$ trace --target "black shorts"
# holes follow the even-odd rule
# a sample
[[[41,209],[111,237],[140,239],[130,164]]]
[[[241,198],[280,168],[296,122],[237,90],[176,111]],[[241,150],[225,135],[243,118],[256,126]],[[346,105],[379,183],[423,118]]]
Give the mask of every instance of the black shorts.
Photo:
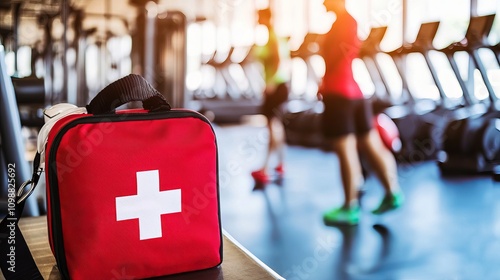
[[[357,135],[362,135],[373,129],[373,112],[371,102],[366,99],[349,99],[337,94],[323,94],[324,111],[322,118],[322,129],[323,135],[327,138],[334,138],[353,133]]]
[[[275,116],[280,116],[280,106],[288,100],[289,91],[287,85],[284,83],[280,83],[276,88],[274,92],[265,94],[263,103],[261,107],[261,113],[270,119]]]

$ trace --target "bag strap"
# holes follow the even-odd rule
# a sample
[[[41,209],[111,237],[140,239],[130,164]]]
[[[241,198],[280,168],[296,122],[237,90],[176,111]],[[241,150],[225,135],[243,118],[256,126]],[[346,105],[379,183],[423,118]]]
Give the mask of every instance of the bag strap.
[[[43,280],[43,277],[38,269],[27,244],[19,228],[18,224],[25,202],[23,201],[16,205],[14,213],[9,212],[7,216],[0,223],[0,254],[5,261],[0,262],[0,267],[6,280],[26,280],[30,279],[37,280]]]
[[[20,220],[23,212],[26,199],[31,193],[38,182],[40,177],[39,166],[39,160],[40,154],[36,154],[33,166],[34,173],[31,179],[20,186],[18,190],[13,194],[9,192],[8,201],[8,208],[7,215],[0,223],[0,259],[5,260],[0,262],[0,267],[6,280],[44,280],[37,266],[26,242],[18,226]],[[24,188],[30,186],[30,189],[24,192]]]
[[[167,110],[171,110],[171,107],[163,95],[160,93],[149,83],[141,76],[134,74],[129,75],[117,80],[107,86],[96,95],[93,99],[86,107],[89,114],[100,114],[113,113],[115,109],[122,105],[132,101],[143,101],[143,108],[150,111]]]

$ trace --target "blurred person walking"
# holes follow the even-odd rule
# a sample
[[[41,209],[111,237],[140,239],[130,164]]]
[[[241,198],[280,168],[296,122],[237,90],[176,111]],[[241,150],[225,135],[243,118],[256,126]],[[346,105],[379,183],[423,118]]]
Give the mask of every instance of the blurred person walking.
[[[263,95],[263,103],[260,108],[261,112],[266,118],[269,137],[265,159],[262,167],[251,173],[252,176],[257,183],[267,183],[276,175],[281,178],[284,173],[284,158],[285,136],[284,126],[280,117],[282,114],[281,106],[288,100],[288,95],[289,91],[286,83],[288,79],[287,71],[284,65],[286,57],[290,55],[286,42],[281,42],[277,36],[272,25],[272,16],[270,8],[258,10],[258,23],[267,27],[268,33],[268,39],[266,44],[262,46],[257,46],[253,49],[253,53],[263,66],[265,83],[266,86]],[[272,154],[277,154],[277,164],[274,168],[273,175],[268,171]]]
[[[325,106],[322,118],[322,132],[338,157],[344,193],[344,202],[342,206],[334,208],[324,213],[323,217],[325,224],[334,225],[341,224],[354,225],[359,222],[361,211],[358,200],[357,192],[364,180],[360,161],[359,153],[364,153],[373,169],[380,180],[385,191],[385,195],[381,203],[372,213],[381,214],[401,206],[404,200],[403,195],[399,187],[396,162],[393,155],[383,143],[377,130],[373,125],[373,117],[372,105],[363,95],[353,76],[352,69],[352,62],[358,55],[360,43],[357,33],[357,21],[346,11],[345,0],[325,0],[323,4],[327,11],[335,13],[336,19],[320,44],[320,51],[325,61],[326,67],[319,93],[323,100]]]

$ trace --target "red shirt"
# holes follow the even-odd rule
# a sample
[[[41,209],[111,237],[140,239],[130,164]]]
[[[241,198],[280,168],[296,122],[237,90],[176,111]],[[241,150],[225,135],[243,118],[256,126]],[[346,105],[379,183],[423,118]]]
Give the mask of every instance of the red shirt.
[[[352,62],[358,55],[361,43],[357,35],[357,23],[353,17],[347,13],[342,14],[338,14],[336,20],[329,31],[325,36],[321,46],[322,55],[325,60],[326,68],[322,83],[319,90],[323,95],[330,94],[339,94],[350,99],[358,99],[364,97],[358,85],[354,79],[352,71]]]

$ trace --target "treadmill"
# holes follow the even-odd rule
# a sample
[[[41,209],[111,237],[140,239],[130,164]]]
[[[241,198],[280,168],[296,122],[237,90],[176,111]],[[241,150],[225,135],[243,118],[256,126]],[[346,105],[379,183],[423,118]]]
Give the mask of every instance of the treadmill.
[[[380,48],[380,44],[386,34],[387,26],[383,26],[381,27],[375,27],[371,29],[369,34],[365,40],[363,41],[360,49],[359,56],[364,63],[369,74],[375,86],[375,94],[373,98],[373,103],[374,113],[378,114],[391,105],[389,94],[389,83],[380,66],[376,59],[376,55],[381,52]]]
[[[405,103],[387,108],[384,112],[393,119],[400,131],[401,138],[403,145],[402,151],[398,158],[399,161],[408,162],[412,164],[417,162],[436,159],[439,149],[439,138],[433,129],[440,118],[434,114],[440,115],[448,110],[445,106],[447,98],[443,88],[437,76],[437,71],[430,60],[428,52],[433,49],[432,43],[439,27],[440,22],[428,22],[421,25],[414,42],[410,44],[406,44],[395,50],[385,53],[391,56],[403,81],[403,93],[407,93],[407,99]],[[441,102],[437,104],[435,100],[426,99],[416,99],[407,85],[407,79],[406,70],[404,64],[406,57],[412,53],[418,53],[422,54],[430,71],[432,77],[441,97]]]
[[[479,49],[488,47],[487,39],[492,27],[495,15],[486,15],[484,16],[472,17],[464,39],[441,50],[445,53],[466,97],[472,105],[468,109],[462,117],[450,122],[446,129],[442,155],[439,159],[439,166],[443,174],[470,173],[482,173],[491,172],[496,163],[500,162],[500,131],[496,128],[500,117],[498,98],[495,93],[488,77],[487,72],[479,56]],[[488,91],[488,99],[480,103],[461,76],[453,54],[459,51],[464,51],[468,53],[473,67],[479,70]]]

